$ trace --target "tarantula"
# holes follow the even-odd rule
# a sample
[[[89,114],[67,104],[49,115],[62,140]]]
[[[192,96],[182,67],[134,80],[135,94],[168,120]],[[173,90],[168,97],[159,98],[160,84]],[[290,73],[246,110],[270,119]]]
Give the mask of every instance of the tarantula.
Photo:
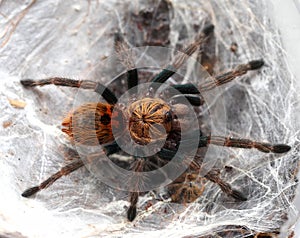
[[[118,106],[118,99],[113,91],[103,84],[87,80],[75,80],[57,77],[38,80],[26,79],[21,80],[21,84],[26,87],[44,86],[50,84],[92,90],[101,95],[106,102],[85,103],[69,113],[62,123],[62,131],[67,134],[73,143],[89,145],[101,145],[105,154],[109,157],[111,154],[124,152],[118,142],[117,138],[125,138],[125,143],[128,139],[133,141],[133,161],[125,168],[134,172],[143,172],[152,171],[167,165],[176,156],[180,144],[184,144],[185,151],[189,150],[188,145],[192,140],[182,141],[183,135],[188,134],[197,139],[197,148],[206,147],[211,144],[219,146],[233,147],[249,149],[253,148],[265,153],[284,153],[289,151],[291,147],[284,144],[275,144],[258,142],[245,139],[211,135],[204,135],[199,129],[189,128],[189,122],[179,119],[185,116],[187,108],[179,100],[172,103],[159,97],[154,92],[167,83],[179,94],[192,105],[193,111],[200,107],[204,102],[200,92],[208,91],[231,81],[237,77],[245,74],[249,71],[261,68],[264,64],[263,60],[254,60],[238,66],[234,69],[223,74],[212,77],[211,81],[198,86],[191,84],[172,84],[168,81],[186,61],[207,39],[215,27],[210,24],[205,27],[192,43],[182,50],[182,53],[177,54],[171,63],[149,81],[149,89],[152,93],[135,98],[135,89],[139,84],[139,69],[130,61],[130,57],[122,57],[130,48],[121,34],[117,33],[115,39],[115,48],[122,62],[126,58],[127,74],[127,84],[128,88],[135,99],[127,105],[126,109]],[[192,202],[203,193],[202,179],[206,179],[218,184],[223,192],[237,200],[243,201],[247,200],[246,196],[221,179],[217,170],[211,170],[203,178],[199,177],[199,171],[203,165],[200,155],[196,153],[189,162],[183,174],[178,174],[176,179],[168,185],[172,202]],[[22,197],[29,197],[52,184],[61,177],[71,173],[84,165],[83,160],[76,154],[75,159],[56,173],[37,186],[31,187],[22,193]],[[136,218],[138,197],[142,192],[134,188],[129,194],[130,205],[127,211],[127,217],[130,222]],[[144,156],[137,150],[152,143],[161,143],[159,149],[150,155]],[[178,157],[189,157],[184,152]],[[171,95],[172,100],[179,95]],[[180,165],[180,159],[176,163]],[[125,136],[124,131],[128,132]]]

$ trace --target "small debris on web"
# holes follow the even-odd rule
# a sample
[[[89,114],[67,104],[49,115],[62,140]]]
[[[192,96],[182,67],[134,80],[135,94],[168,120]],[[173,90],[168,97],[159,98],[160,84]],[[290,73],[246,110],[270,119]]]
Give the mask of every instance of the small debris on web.
[[[9,102],[12,107],[13,105],[13,107],[22,109],[25,108],[26,104],[26,102],[20,100],[8,99]]]
[[[10,120],[6,120],[5,122],[4,120],[2,124],[3,128],[7,128],[11,126],[13,122]]]

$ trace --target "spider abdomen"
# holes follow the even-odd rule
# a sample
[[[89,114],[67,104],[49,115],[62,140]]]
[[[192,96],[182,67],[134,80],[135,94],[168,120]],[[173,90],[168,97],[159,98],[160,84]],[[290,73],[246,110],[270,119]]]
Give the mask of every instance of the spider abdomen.
[[[114,136],[112,132],[112,126],[122,129],[121,128],[124,123],[123,119],[123,115],[121,111],[120,111],[112,105],[105,103],[88,103],[81,106],[75,110],[69,113],[63,120],[62,124],[65,128],[62,129],[70,138],[72,142],[94,146],[92,145],[105,144],[114,141]]]

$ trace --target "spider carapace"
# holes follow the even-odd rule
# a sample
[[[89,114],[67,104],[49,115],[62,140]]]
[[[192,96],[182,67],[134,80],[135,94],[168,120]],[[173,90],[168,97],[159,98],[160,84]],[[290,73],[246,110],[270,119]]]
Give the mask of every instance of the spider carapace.
[[[100,83],[88,80],[75,80],[64,78],[55,77],[46,79],[37,80],[27,79],[21,80],[22,85],[26,87],[41,86],[51,84],[59,86],[75,87],[87,90],[92,90],[102,96],[106,102],[90,103],[85,104],[72,111],[62,122],[63,130],[73,142],[90,145],[102,145],[106,155],[123,152],[116,142],[117,138],[123,138],[126,130],[134,143],[140,146],[146,146],[154,141],[164,141],[161,148],[152,156],[141,158],[135,156],[132,163],[128,168],[135,172],[145,172],[163,167],[175,156],[182,134],[194,133],[199,141],[197,147],[205,147],[211,144],[219,146],[235,147],[249,149],[253,148],[265,153],[286,153],[292,148],[285,144],[275,144],[253,141],[248,139],[234,138],[225,136],[209,135],[202,135],[199,129],[189,127],[191,123],[178,120],[179,115],[184,115],[187,107],[179,102],[172,104],[168,101],[159,98],[144,96],[126,105],[125,109],[118,105],[118,99],[113,91]],[[203,178],[198,174],[203,165],[200,154],[196,154],[191,161],[184,173],[178,174],[177,178],[166,187],[173,202],[193,202],[204,190],[203,180],[207,180],[217,184],[224,193],[239,201],[247,201],[247,196],[239,190],[232,188],[230,184],[222,180],[217,169],[210,169]],[[264,64],[263,60],[252,60],[220,75],[211,76],[211,81],[196,85],[189,83],[174,84],[170,86],[190,103],[192,110],[201,107],[203,100],[200,92],[208,91],[231,81],[237,77],[245,74],[249,71],[261,68]],[[187,58],[196,52],[205,42],[214,29],[213,25],[207,25],[193,42],[176,55],[171,63],[149,81],[153,85],[162,85],[175,74],[178,69],[183,65]],[[58,179],[73,172],[84,165],[79,155],[75,156],[74,160],[44,181],[38,185],[25,190],[22,194],[23,197],[28,197],[49,186]],[[125,65],[129,65],[127,72],[127,78],[128,90],[135,88],[140,83],[138,71],[133,62],[128,63],[129,57],[120,57],[120,61],[126,59]],[[133,189],[129,194],[130,205],[127,211],[127,217],[130,222],[136,218],[138,198],[141,192]],[[124,55],[129,46],[119,34],[115,37],[117,55]],[[153,86],[154,91],[158,88]]]

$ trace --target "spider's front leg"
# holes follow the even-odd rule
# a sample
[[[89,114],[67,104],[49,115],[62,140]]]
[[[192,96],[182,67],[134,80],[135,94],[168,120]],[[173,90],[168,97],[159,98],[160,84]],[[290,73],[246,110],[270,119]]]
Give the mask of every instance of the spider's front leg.
[[[176,91],[173,92],[179,91],[182,95],[171,95],[176,104],[176,101],[180,102],[182,97],[184,97],[188,100],[191,105],[196,106],[200,106],[205,103],[204,99],[201,94],[201,92],[208,91],[233,80],[237,77],[246,74],[248,71],[260,69],[264,64],[263,60],[255,60],[249,62],[246,64],[242,64],[238,66],[233,70],[227,72],[223,74],[218,75],[214,77],[210,77],[208,81],[204,83],[200,84],[199,89],[195,85],[190,83],[186,84],[176,85],[171,85]],[[163,80],[158,76],[159,80]]]
[[[214,183],[218,184],[221,190],[228,195],[239,201],[245,201],[248,199],[247,198],[244,194],[237,190],[232,188],[230,184],[224,181],[220,178],[220,172],[218,169],[214,169],[210,170],[202,179],[199,175],[201,169],[201,165],[196,161],[194,160],[190,165],[190,169],[193,171],[194,175],[194,180],[198,179],[196,180],[200,181],[204,178],[209,180]],[[199,187],[203,187],[203,184],[202,186]]]
[[[203,83],[199,85],[200,91],[208,91],[214,89],[214,88],[229,82],[236,78],[236,77],[241,76],[252,70],[256,70],[260,68],[264,65],[264,61],[262,60],[254,60],[245,64],[241,64],[239,65],[234,69],[222,74],[215,76],[210,77],[208,82]]]
[[[232,188],[230,184],[222,180],[219,176],[220,172],[217,170],[210,170],[204,177],[206,178],[214,183],[218,184],[221,190],[228,195],[240,201],[246,201],[247,199],[247,198],[244,194],[237,190]]]
[[[284,153],[288,152],[291,148],[289,145],[283,144],[274,144],[261,142],[253,141],[248,139],[236,138],[229,137],[215,136],[201,136],[200,139],[199,147],[206,146],[209,144],[217,145],[219,146],[232,147],[248,149],[254,148],[262,152],[267,153],[271,152],[274,153]]]
[[[198,35],[194,41],[182,50],[176,55],[175,56],[173,62],[164,69],[151,80],[154,83],[163,83],[167,81],[171,76],[175,74],[178,69],[182,66],[191,55],[193,55],[200,46],[205,43],[209,36],[214,30],[214,25],[210,24],[206,26],[205,26],[201,33]]]

